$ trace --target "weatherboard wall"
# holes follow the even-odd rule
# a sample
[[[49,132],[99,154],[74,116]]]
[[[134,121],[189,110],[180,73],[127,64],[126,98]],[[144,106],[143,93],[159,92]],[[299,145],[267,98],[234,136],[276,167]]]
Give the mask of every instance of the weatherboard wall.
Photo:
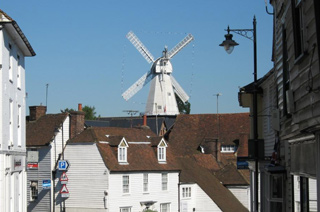
[[[51,168],[50,170],[51,164],[50,160],[51,158],[51,146],[43,146],[45,147],[37,148],[37,149],[39,153],[39,158],[38,169],[28,169],[27,172],[27,210],[30,211],[45,212],[50,211],[50,206],[51,200],[50,202],[51,194],[50,189],[43,189],[43,188],[42,184],[43,180],[51,180]],[[31,201],[30,188],[31,181],[38,181],[38,199]],[[31,151],[29,147],[28,152]]]
[[[243,205],[249,210],[250,208],[250,186],[227,186],[228,190],[232,192],[232,193],[241,203]]]
[[[64,200],[67,211],[75,211],[79,212],[84,211],[106,211],[105,204],[105,194],[108,190],[108,184],[109,172],[102,159],[95,143],[88,143],[84,144],[68,144],[65,149],[65,160],[68,160],[70,166],[66,173],[68,178],[67,188],[71,197],[66,199],[61,197],[61,194],[58,192],[56,198],[56,208],[60,208]],[[61,190],[61,184],[60,181],[57,185],[57,191]],[[58,177],[60,177],[62,172],[58,172]]]
[[[178,190],[179,179],[178,172],[168,172],[168,188],[166,191],[162,191],[162,172],[138,172],[134,173],[130,172],[124,173],[110,173],[110,186],[108,192],[108,205],[109,211],[120,211],[120,207],[130,207],[132,212],[140,212],[145,208],[141,204],[141,202],[150,201],[155,201],[154,205],[149,208],[151,209],[155,209],[160,212],[160,204],[166,203],[170,203],[170,212],[178,211]],[[122,184],[122,178],[125,174],[129,176],[129,193],[123,193]],[[143,173],[148,173],[149,185],[149,189],[147,193],[143,191]]]
[[[195,211],[200,212],[221,212],[221,210],[203,190],[196,184],[195,189],[196,194],[195,199],[196,203],[195,207]]]

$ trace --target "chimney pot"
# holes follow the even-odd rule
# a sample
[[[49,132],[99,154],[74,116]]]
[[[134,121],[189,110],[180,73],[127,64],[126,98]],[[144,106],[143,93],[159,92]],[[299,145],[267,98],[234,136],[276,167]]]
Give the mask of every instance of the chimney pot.
[[[80,102],[78,105],[78,111],[82,111],[82,104]]]

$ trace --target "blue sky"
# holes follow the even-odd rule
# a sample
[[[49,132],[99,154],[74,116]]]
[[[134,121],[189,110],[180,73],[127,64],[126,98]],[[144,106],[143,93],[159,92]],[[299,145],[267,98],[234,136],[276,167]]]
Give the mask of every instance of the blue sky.
[[[122,110],[136,110],[144,112],[149,86],[144,88],[127,102],[121,96],[122,92],[149,70],[150,66],[125,36],[131,29],[156,58],[160,56],[165,45],[170,49],[183,39],[187,33],[191,33],[195,39],[172,59],[174,77],[190,96],[191,114],[216,113],[216,93],[223,93],[219,98],[219,113],[236,113],[249,111],[239,106],[237,93],[240,87],[253,82],[253,42],[235,33],[233,39],[241,44],[234,49],[233,53],[229,55],[219,45],[224,39],[225,30],[229,24],[232,29],[252,28],[253,15],[257,17],[258,65],[258,77],[263,77],[272,67],[271,57],[272,49],[272,25],[273,17],[266,13],[264,0],[226,0],[222,1],[212,0],[164,0],[160,1],[144,0],[93,0],[89,1],[79,0],[57,0],[53,1],[43,0],[7,0],[1,2],[1,9],[15,20],[28,38],[37,55],[31,58],[26,58],[26,89],[28,94],[27,106],[46,104],[46,84],[49,83],[47,101],[48,113],[56,113],[65,108],[77,108],[78,103],[95,107],[98,116],[128,116]]]

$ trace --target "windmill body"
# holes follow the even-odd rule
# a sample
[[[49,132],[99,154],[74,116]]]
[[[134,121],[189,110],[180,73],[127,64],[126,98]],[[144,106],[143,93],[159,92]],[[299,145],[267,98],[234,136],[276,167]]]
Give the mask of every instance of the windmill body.
[[[186,93],[174,78],[173,79],[172,73],[173,69],[170,60],[176,54],[189,43],[193,40],[193,36],[191,34],[187,35],[184,39],[171,50],[168,52],[166,46],[163,52],[161,57],[155,60],[151,53],[147,49],[132,31],[127,34],[127,37],[136,48],[147,61],[148,63],[152,63],[151,69],[145,74],[122,94],[123,98],[126,100],[128,100],[140,90],[144,86],[151,81],[150,85],[150,89],[147,102],[146,103],[146,108],[145,115],[175,115],[179,114],[179,112],[176,99],[175,94],[184,102],[188,101],[189,97]]]

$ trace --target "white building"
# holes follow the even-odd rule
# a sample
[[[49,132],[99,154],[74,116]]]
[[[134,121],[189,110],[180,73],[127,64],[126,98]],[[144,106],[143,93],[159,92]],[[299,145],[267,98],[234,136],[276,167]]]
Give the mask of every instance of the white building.
[[[0,137],[0,211],[12,212],[15,211],[26,211],[26,175],[25,160],[26,156],[25,135],[25,74],[25,57],[36,55],[27,39],[15,21],[0,9],[0,11],[0,96]]]
[[[148,208],[162,212],[175,212],[179,210],[179,171],[175,159],[170,150],[165,140],[160,137],[151,137],[156,135],[151,130],[142,128],[88,128],[69,142],[64,153],[65,159],[69,161],[70,167],[66,173],[68,180],[66,189],[69,193],[67,198],[62,197],[61,193],[56,196],[56,211],[65,207],[66,210],[71,212],[92,211],[105,211],[112,212],[116,211],[125,212],[138,212],[143,211]],[[58,182],[56,190],[61,190],[62,185]]]

